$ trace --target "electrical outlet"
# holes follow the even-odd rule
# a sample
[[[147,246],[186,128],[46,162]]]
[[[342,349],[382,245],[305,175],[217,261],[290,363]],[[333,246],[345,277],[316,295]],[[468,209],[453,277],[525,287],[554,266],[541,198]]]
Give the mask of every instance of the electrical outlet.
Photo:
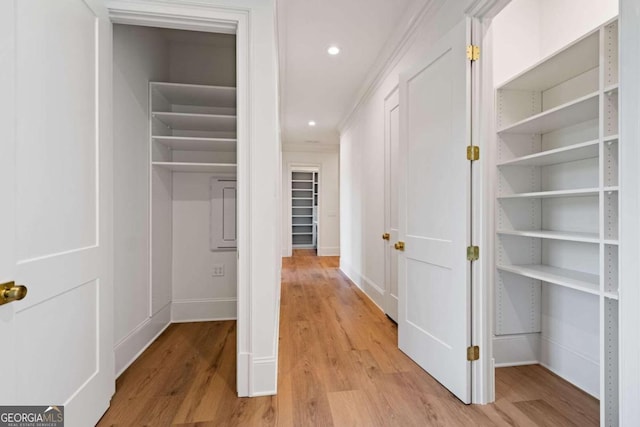
[[[213,268],[212,276],[216,277],[219,276],[224,276],[224,264],[215,264],[214,263]]]

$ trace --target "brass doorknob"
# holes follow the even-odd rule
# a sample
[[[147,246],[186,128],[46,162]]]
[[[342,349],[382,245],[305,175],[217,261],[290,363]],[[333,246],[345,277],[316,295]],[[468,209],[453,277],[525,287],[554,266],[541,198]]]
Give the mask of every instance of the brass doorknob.
[[[383,233],[382,235],[382,239],[385,240],[389,240],[390,238],[390,233]]]
[[[405,247],[405,243],[401,241],[398,242],[394,244],[394,248],[397,250],[404,251]]]
[[[21,300],[27,295],[27,287],[20,285],[15,285],[14,281],[0,284],[0,305],[6,304],[14,301]]]

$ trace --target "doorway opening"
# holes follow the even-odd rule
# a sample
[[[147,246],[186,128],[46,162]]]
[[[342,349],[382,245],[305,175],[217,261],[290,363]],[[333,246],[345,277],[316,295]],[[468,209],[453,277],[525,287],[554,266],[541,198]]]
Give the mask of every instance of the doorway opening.
[[[618,45],[617,2],[605,2],[583,14],[568,2],[537,3],[514,0],[491,22],[492,46],[493,88],[495,96],[495,130],[486,149],[492,176],[490,193],[494,203],[488,233],[494,254],[489,267],[488,280],[493,308],[492,364],[490,376],[495,379],[495,397],[497,401],[513,393],[525,393],[546,411],[554,411],[583,424],[618,425]],[[556,402],[535,393],[535,383],[543,378],[567,389],[580,388],[582,409]],[[514,389],[505,387],[499,378],[525,371],[531,380]],[[533,23],[532,14],[541,17]]]
[[[320,172],[318,167],[293,167],[290,172],[291,228],[291,246],[293,250],[300,249],[306,249],[314,251],[316,255],[319,246],[318,241],[320,223],[319,208],[319,187],[320,183],[319,176]]]
[[[237,203],[238,129],[236,34],[204,32],[144,26],[113,24],[113,84],[114,162],[116,169],[114,184],[115,330],[116,375],[120,375],[171,323],[235,320],[237,316],[239,264],[237,249],[239,228]]]

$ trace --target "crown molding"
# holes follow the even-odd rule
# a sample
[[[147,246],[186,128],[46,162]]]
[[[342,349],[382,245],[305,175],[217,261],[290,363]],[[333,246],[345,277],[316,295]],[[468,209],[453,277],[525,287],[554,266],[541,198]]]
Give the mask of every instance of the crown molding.
[[[335,152],[335,153],[339,152],[339,144],[313,143],[286,143],[282,145],[282,151],[285,152]]]
[[[341,133],[349,127],[355,115],[361,107],[381,85],[390,72],[398,63],[408,49],[420,24],[437,12],[446,0],[416,1],[404,16],[398,30],[389,40],[378,60],[365,80],[357,95],[356,100],[346,112],[339,124],[338,128]],[[484,19],[491,19],[505,7],[511,0],[473,0],[465,10],[465,14],[471,18]]]
[[[492,19],[494,17],[508,4],[509,4],[511,0],[474,0],[465,11],[465,14],[470,17],[482,20]]]
[[[360,88],[355,98],[355,102],[348,108],[338,126],[340,134],[349,127],[353,118],[361,107],[372,95],[380,86],[385,79],[400,60],[408,48],[421,22],[434,13],[445,0],[416,0],[405,13],[398,26],[398,30],[391,36]]]

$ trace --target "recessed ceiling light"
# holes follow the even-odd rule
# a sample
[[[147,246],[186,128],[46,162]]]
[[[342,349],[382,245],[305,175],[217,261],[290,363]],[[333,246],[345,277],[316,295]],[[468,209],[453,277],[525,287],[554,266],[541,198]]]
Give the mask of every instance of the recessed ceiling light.
[[[336,46],[330,46],[327,51],[330,55],[336,55],[340,53],[340,48]]]
[[[312,120],[308,122],[308,125],[311,126],[316,126],[316,122]]]

